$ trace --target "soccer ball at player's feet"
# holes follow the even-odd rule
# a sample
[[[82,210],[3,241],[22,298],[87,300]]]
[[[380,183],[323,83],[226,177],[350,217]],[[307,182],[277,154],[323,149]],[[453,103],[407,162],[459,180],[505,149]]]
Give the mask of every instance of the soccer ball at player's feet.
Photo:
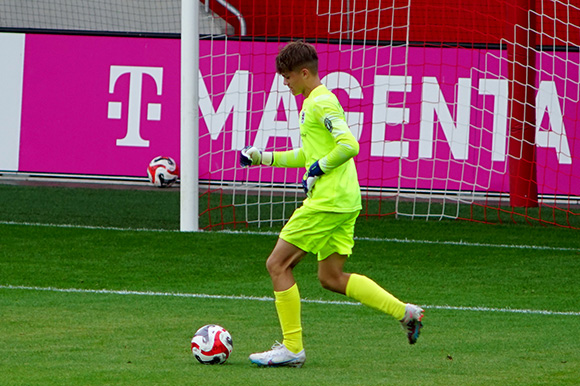
[[[233,349],[233,345],[232,338],[229,332],[221,326],[210,324],[202,327],[196,332],[191,342],[191,348],[194,356],[201,364],[223,364],[228,358]]]

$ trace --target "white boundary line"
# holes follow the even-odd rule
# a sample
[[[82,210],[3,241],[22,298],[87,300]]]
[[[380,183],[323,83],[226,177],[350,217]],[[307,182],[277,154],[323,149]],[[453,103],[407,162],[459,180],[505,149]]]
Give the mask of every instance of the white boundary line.
[[[158,229],[138,228],[128,228],[114,227],[96,226],[86,225],[64,224],[38,223],[30,222],[0,221],[0,225],[8,225],[31,226],[43,227],[66,228],[80,229],[95,230],[102,230],[125,231],[148,232],[154,232],[169,233],[173,232],[177,233],[179,230]]]
[[[476,243],[460,241],[450,241],[406,239],[388,238],[355,237],[355,240],[362,241],[400,243],[417,244],[442,245],[447,245],[473,247],[504,248],[509,249],[524,249],[554,251],[563,251],[580,252],[580,248],[533,245],[500,244],[480,243]],[[177,233],[179,230],[158,229],[136,228],[107,227],[84,225],[60,224],[36,223],[24,222],[0,221],[0,225],[14,225],[27,226],[50,227],[96,230],[128,231],[143,232]],[[265,232],[221,230],[214,232],[236,235],[254,235],[277,236],[279,232],[263,231]]]
[[[471,247],[507,248],[510,249],[532,249],[537,250],[560,251],[570,251],[579,252],[580,248],[546,246],[534,245],[499,244],[481,243],[476,243],[461,241],[438,241],[424,240],[387,238],[383,239],[377,238],[360,237],[356,240],[373,241],[379,241],[399,243],[427,244],[442,245],[466,246]]]
[[[78,293],[101,294],[147,296],[213,299],[238,300],[247,300],[254,301],[273,302],[275,298],[269,297],[265,297],[222,295],[165,292],[139,291],[99,289],[101,290],[88,289],[22,286],[0,285],[0,289],[11,290],[18,290],[41,291],[67,293]],[[572,316],[580,316],[580,312],[524,309],[499,308],[483,307],[472,307],[428,305],[420,305],[426,309],[461,311],[488,312],[511,313],[545,315]],[[343,301],[330,301],[322,300],[302,299],[302,303],[311,303],[329,305],[337,305],[360,306],[361,304],[357,302]]]

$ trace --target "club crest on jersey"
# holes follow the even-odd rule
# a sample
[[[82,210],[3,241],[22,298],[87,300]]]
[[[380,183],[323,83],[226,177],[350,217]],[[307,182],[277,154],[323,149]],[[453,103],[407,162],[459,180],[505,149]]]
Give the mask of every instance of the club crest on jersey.
[[[330,133],[332,133],[333,127],[331,120],[328,117],[324,119],[324,124],[327,129]]]

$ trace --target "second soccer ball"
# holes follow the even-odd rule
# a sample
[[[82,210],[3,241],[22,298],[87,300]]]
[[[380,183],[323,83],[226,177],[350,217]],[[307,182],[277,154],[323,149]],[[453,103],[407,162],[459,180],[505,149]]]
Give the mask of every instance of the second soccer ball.
[[[154,186],[162,188],[171,186],[179,178],[179,169],[175,161],[170,157],[160,156],[153,159],[147,167],[147,172],[149,180]]]

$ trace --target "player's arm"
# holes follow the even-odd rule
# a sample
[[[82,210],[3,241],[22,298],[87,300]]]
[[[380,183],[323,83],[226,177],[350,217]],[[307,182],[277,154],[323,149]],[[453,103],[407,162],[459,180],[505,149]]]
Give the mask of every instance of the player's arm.
[[[298,168],[305,167],[306,162],[306,158],[302,148],[291,150],[278,152],[274,152],[273,162],[273,166],[289,168]]]
[[[328,173],[335,169],[357,155],[359,151],[359,144],[351,132],[345,120],[336,114],[331,112],[324,115],[323,118],[324,124],[334,138],[336,145],[328,154],[320,159],[311,166],[308,173],[311,175],[317,176]]]
[[[335,141],[336,145],[329,153],[318,161],[320,168],[324,173],[328,173],[335,169],[357,155],[359,152],[359,144],[351,132],[346,123],[343,119],[338,118],[333,120],[331,124],[333,125],[331,133]],[[324,119],[330,120],[328,117]]]
[[[240,163],[242,167],[261,165],[282,167],[291,168],[305,167],[305,157],[302,148],[287,151],[277,152],[263,152],[252,146],[246,146],[240,153]]]

